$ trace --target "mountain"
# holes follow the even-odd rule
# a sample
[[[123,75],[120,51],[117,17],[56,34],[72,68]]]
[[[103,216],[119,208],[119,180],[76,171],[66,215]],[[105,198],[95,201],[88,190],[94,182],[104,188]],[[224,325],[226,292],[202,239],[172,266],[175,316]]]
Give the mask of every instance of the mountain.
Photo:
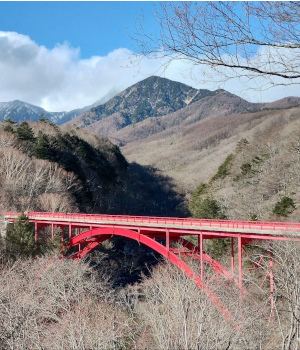
[[[163,78],[152,76],[128,88],[111,99],[107,102],[84,113],[71,121],[71,123],[84,128],[89,127],[95,132],[100,132],[104,134],[109,135],[128,125],[135,124],[144,120],[150,117],[160,117],[178,110],[188,105],[194,98],[199,96],[199,91],[189,86]],[[202,90],[203,95],[214,95],[215,93],[208,90]]]
[[[51,121],[56,122],[64,115],[64,112],[55,112],[53,113],[45,111],[43,108],[24,102],[17,100],[9,102],[0,102],[0,120],[4,120],[10,118],[16,122],[21,122],[26,120],[29,121],[37,121],[42,114]]]
[[[261,110],[289,108],[300,105],[300,98],[291,97],[270,103],[252,103],[221,89],[214,91],[203,89],[198,90],[184,84],[155,76],[152,76],[128,88],[101,105],[90,109],[73,119],[68,123],[109,137],[111,141],[121,146],[139,139],[142,139],[171,128],[182,128],[206,118],[214,118],[220,116],[227,116],[238,113],[252,113]]]
[[[272,215],[274,207],[286,196],[294,201],[296,209],[288,217],[288,221],[300,221],[300,196],[299,192],[300,174],[299,148],[300,140],[300,107],[285,109],[269,110],[247,113],[240,113],[199,120],[191,124],[170,127],[143,138],[129,142],[121,148],[123,153],[128,161],[159,168],[165,176],[172,178],[177,187],[187,194],[188,200],[200,184],[204,184],[205,191],[196,197],[199,202],[205,198],[214,198],[222,208],[227,218],[231,219],[248,220],[255,216],[260,220],[266,220],[281,221],[284,217],[277,218]]]
[[[203,119],[212,118],[223,116],[223,117],[238,113],[254,112],[262,108],[262,104],[251,103],[235,95],[223,90],[218,90],[213,93],[215,94],[204,95],[201,99],[196,97],[196,102],[192,101],[188,106],[177,111],[163,116],[160,118],[148,118],[141,122],[134,125],[130,125],[117,131],[110,135],[110,139],[114,142],[122,146],[135,141],[150,137],[152,135],[163,132],[168,133],[168,131],[172,132],[173,129],[183,131],[186,127],[195,125],[199,121]]]
[[[31,121],[38,121],[42,113],[48,120],[60,125],[65,123],[78,116],[88,110],[104,103],[117,94],[119,91],[115,89],[111,89],[108,93],[91,105],[84,107],[80,109],[76,109],[69,112],[49,112],[42,108],[22,101],[17,100],[8,102],[0,102],[0,122],[10,117],[14,122]]]
[[[118,94],[120,92],[116,89],[111,89],[110,91],[101,98],[91,105],[84,107],[80,109],[76,109],[65,113],[62,118],[57,121],[57,124],[60,125],[64,124],[80,115],[89,110],[106,102],[114,96]]]

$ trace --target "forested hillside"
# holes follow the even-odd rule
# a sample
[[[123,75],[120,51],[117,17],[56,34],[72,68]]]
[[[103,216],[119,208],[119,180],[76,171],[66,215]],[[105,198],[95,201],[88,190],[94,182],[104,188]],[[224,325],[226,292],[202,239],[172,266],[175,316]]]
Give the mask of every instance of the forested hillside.
[[[1,178],[0,194],[1,200],[1,211],[10,210],[31,210],[68,212],[73,211],[122,214],[169,215],[179,214],[183,215],[184,208],[181,208],[181,198],[172,189],[173,185],[170,179],[161,175],[157,169],[128,163],[118,148],[105,138],[79,129],[61,128],[41,117],[40,122],[32,123],[24,122],[17,124],[9,120],[1,124],[0,138]]]
[[[199,200],[210,198],[215,199],[226,217],[232,219],[287,220],[298,221],[300,217],[299,206],[300,202],[299,191],[299,156],[300,108],[290,108],[288,109],[268,110],[254,113],[236,114],[201,120],[191,125],[187,125],[180,128],[173,127],[155,134],[145,139],[132,142],[121,149],[130,161],[138,161],[142,164],[150,164],[161,169],[163,174],[171,176],[178,187],[193,195],[193,201],[200,196]],[[277,215],[273,210],[276,204],[285,197],[292,198],[295,207],[289,208],[288,216]],[[205,189],[194,191],[201,183],[205,184]],[[196,215],[193,209],[192,213]]]
[[[266,116],[257,115],[257,119],[249,120],[247,130],[242,130],[240,123],[239,132],[222,140],[215,146],[217,152],[223,150],[222,155],[219,159],[218,169],[213,173],[201,177],[202,182],[193,193],[190,205],[191,212],[197,216],[202,215],[199,207],[203,206],[205,199],[215,199],[225,216],[232,219],[280,221],[285,220],[298,222],[300,218],[300,195],[299,191],[300,179],[300,159],[299,155],[300,135],[300,109],[294,109],[286,111],[282,111]],[[207,157],[207,161],[212,160],[212,157]],[[237,124],[233,130],[238,131]]]

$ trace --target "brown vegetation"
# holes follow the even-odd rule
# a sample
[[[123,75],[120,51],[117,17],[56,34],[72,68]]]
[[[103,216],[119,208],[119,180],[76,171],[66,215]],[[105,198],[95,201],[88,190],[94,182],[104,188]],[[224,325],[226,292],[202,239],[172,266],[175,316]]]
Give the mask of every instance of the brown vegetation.
[[[0,349],[89,349],[130,348],[130,321],[121,305],[116,306],[112,303],[113,299],[104,281],[97,281],[92,270],[85,264],[60,259],[54,256],[49,256],[35,260],[19,260],[9,266],[2,267],[0,274],[1,285],[0,304]]]
[[[128,159],[138,161],[142,164],[153,164],[162,170],[163,174],[167,174],[173,178],[179,188],[183,188],[188,193],[192,193],[201,182],[208,183],[217,172],[219,167],[230,154],[234,154],[230,173],[224,178],[218,179],[211,183],[210,192],[220,203],[225,211],[226,217],[234,219],[248,219],[255,213],[260,220],[281,219],[272,216],[273,207],[284,196],[290,197],[294,200],[295,206],[299,209],[299,195],[297,189],[299,185],[299,113],[299,108],[283,110],[255,112],[257,113],[239,114],[203,120],[186,127],[169,129],[143,140],[136,141],[128,144],[122,150]],[[299,210],[296,209],[287,219],[299,221]],[[244,174],[243,164],[249,164],[252,170],[248,174]],[[243,138],[248,141],[240,150],[238,145]]]
[[[97,270],[84,262],[75,263],[53,255],[32,259],[17,260],[13,264],[1,259],[0,274],[0,349],[127,349],[145,350],[156,349],[164,350],[173,349],[297,349],[299,345],[299,280],[299,244],[283,242],[265,246],[252,246],[252,256],[254,260],[264,251],[266,257],[272,248],[275,275],[274,309],[270,310],[270,301],[267,287],[259,287],[259,272],[245,274],[245,286],[248,290],[248,294],[241,297],[234,288],[221,280],[216,281],[206,268],[206,282],[224,303],[233,317],[232,321],[226,319],[199,288],[179,270],[168,263],[160,263],[142,283],[115,290],[108,281],[109,276],[103,277],[102,268],[103,258],[98,259]],[[269,260],[265,258],[260,270],[264,274],[269,267]]]
[[[1,181],[0,190],[0,211],[14,210],[19,211],[33,210],[44,211],[77,212],[76,211],[120,214],[151,215],[184,215],[184,205],[181,207],[181,195],[174,191],[171,179],[161,175],[159,171],[151,167],[143,167],[136,164],[128,164],[117,146],[113,145],[106,137],[102,137],[81,129],[71,129],[65,126],[60,128],[48,122],[26,123],[16,124],[9,121],[2,123],[0,133],[0,159],[1,163],[0,176]]]

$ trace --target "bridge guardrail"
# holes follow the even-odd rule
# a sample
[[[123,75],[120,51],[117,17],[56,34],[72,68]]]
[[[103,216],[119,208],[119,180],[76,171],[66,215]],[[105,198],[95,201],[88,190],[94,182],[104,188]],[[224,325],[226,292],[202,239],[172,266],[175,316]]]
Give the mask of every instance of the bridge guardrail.
[[[132,223],[173,225],[184,226],[193,226],[198,227],[205,226],[223,228],[270,230],[274,231],[278,230],[283,231],[300,231],[300,223],[284,222],[247,221],[231,220],[196,219],[188,218],[162,217],[140,216],[118,215],[96,214],[74,213],[41,212],[30,212],[25,213],[30,217],[56,219],[65,219],[94,221],[107,221]],[[17,217],[20,213],[12,212],[7,212],[3,214],[6,217]]]

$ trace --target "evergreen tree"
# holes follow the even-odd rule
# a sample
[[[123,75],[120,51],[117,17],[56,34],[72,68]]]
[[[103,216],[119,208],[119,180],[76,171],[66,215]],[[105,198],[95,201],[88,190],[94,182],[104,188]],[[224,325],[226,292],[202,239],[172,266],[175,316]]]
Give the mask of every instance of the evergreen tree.
[[[43,112],[39,117],[39,120],[37,121],[44,123],[48,123],[49,121],[47,117],[46,118]]]
[[[20,140],[31,141],[32,141],[35,139],[33,130],[32,129],[27,122],[22,122],[17,128],[17,135]]]
[[[201,183],[200,183],[192,194],[189,205],[189,209],[192,214],[194,215],[195,210],[197,210],[199,200],[202,195],[206,194],[209,188],[207,184]]]
[[[230,154],[225,160],[218,168],[218,170],[216,174],[213,177],[210,182],[214,181],[218,179],[222,179],[226,177],[229,173],[230,168],[232,164],[234,158],[233,154]]]
[[[43,132],[39,131],[38,135],[35,141],[35,145],[34,154],[37,158],[41,159],[52,160],[53,155],[53,151],[51,148],[49,141],[49,137],[45,134]]]
[[[191,210],[193,217],[207,219],[226,219],[226,217],[223,212],[222,209],[216,200],[212,198],[206,198],[202,199],[199,197],[194,203],[192,210]]]
[[[10,118],[12,117],[8,117],[4,119],[4,122],[12,125],[17,123]]]
[[[11,132],[13,133],[15,132],[13,127],[16,122],[15,122],[9,117],[4,119],[5,124],[3,128],[3,130],[7,132]]]
[[[3,131],[14,133],[15,132],[13,126],[12,128],[12,124],[8,123],[4,126]]]
[[[37,252],[35,240],[34,227],[32,223],[30,223],[28,217],[22,212],[15,221],[14,225],[9,225],[7,229],[6,236],[6,243],[7,249],[9,253],[16,257],[20,256],[31,257],[35,256]]]

